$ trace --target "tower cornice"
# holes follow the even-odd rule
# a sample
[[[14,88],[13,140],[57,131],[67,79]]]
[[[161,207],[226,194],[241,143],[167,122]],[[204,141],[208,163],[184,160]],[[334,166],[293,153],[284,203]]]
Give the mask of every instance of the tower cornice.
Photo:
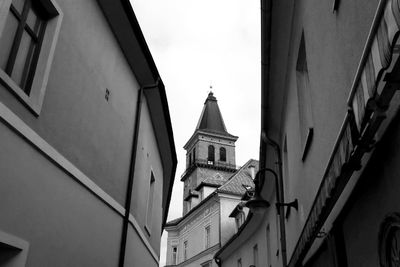
[[[229,141],[237,142],[238,136],[236,136],[229,134],[224,133],[212,132],[208,130],[207,131],[203,130],[196,130],[194,133],[184,146],[183,148],[186,150],[190,147],[191,147],[192,143],[201,135],[213,138],[217,138]]]

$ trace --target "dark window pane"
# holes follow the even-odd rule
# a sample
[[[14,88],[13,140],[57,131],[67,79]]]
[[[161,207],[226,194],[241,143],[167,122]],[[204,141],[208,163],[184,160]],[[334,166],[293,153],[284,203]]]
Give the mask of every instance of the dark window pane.
[[[215,150],[214,146],[210,145],[208,147],[208,161],[213,162],[215,161]]]
[[[23,7],[25,2],[25,0],[12,0],[12,4],[14,7],[19,13],[20,14],[22,14]]]
[[[37,34],[39,29],[40,24],[40,20],[37,15],[33,8],[29,9],[26,22],[29,27]]]
[[[0,68],[4,70],[5,70],[10,53],[15,36],[16,31],[18,26],[18,20],[11,14],[9,14],[6,21],[3,31],[1,34],[0,41]]]
[[[13,70],[11,76],[14,81],[23,89],[26,81],[27,73],[32,62],[32,56],[35,45],[35,44],[29,34],[25,31],[24,31],[22,36],[20,45],[15,62]]]
[[[224,161],[225,163],[226,159],[226,149],[222,147],[220,149],[220,161]]]

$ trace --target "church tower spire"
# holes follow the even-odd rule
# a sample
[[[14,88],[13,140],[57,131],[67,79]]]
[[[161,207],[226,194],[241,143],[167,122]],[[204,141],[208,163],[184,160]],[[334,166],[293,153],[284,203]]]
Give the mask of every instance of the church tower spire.
[[[206,190],[205,185],[214,189],[222,184],[236,171],[235,152],[235,143],[238,137],[230,134],[227,130],[215,96],[210,92],[204,103],[203,109],[194,133],[183,148],[187,151],[186,158],[186,170],[181,177],[181,181],[184,182],[183,209],[183,216],[208,195],[210,190]]]

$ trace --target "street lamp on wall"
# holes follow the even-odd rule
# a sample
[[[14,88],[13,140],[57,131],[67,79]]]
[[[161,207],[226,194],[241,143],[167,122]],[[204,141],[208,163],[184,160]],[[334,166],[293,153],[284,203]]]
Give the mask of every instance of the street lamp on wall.
[[[265,180],[261,180],[261,176],[260,176],[262,172],[268,172],[274,175],[275,182],[275,186],[277,202],[276,204],[278,214],[280,214],[280,207],[285,206],[289,208],[287,214],[289,213],[290,208],[294,208],[294,209],[298,210],[298,201],[296,198],[293,202],[285,203],[280,202],[279,193],[279,189],[278,176],[275,171],[269,168],[263,168],[258,171],[254,180],[255,190],[254,194],[251,199],[246,202],[245,206],[249,208],[252,212],[257,213],[263,212],[271,205],[268,201],[262,198],[261,194],[261,190]]]

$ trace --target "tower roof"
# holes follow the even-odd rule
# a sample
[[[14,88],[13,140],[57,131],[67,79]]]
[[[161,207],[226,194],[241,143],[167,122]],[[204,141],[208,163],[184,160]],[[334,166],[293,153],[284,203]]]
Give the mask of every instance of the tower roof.
[[[214,96],[212,92],[210,92],[206,100],[205,100],[203,109],[195,131],[199,130],[231,136],[227,131],[223,118],[218,105],[217,100]]]

